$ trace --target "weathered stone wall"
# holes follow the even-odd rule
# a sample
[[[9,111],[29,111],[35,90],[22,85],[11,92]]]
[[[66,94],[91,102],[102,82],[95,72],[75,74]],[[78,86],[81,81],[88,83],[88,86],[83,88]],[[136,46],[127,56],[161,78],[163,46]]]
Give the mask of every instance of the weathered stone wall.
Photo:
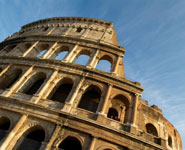
[[[68,142],[76,144],[84,150],[164,150],[169,149],[178,150],[182,150],[182,145],[180,136],[175,128],[163,117],[162,112],[157,106],[149,107],[146,101],[140,99],[143,89],[139,83],[130,81],[125,78],[123,64],[122,60],[125,52],[124,48],[119,46],[117,40],[116,33],[111,22],[87,18],[73,18],[53,18],[42,20],[23,26],[21,30],[8,38],[0,44],[0,128],[7,133],[1,141],[0,150],[8,150],[19,149],[21,145],[26,139],[37,143],[41,149],[45,150],[62,149]],[[109,73],[96,68],[101,60],[106,60],[111,64]],[[85,55],[89,58],[85,65],[75,63],[81,55]],[[58,57],[62,52],[66,52],[63,58]],[[39,139],[34,134],[43,136],[43,139]],[[66,98],[61,100],[62,96]]]

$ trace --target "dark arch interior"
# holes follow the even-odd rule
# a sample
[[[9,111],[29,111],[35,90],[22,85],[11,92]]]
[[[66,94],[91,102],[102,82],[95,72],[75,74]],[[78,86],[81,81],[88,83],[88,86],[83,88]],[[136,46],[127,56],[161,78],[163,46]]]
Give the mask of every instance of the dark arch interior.
[[[10,88],[20,77],[22,73],[22,70],[20,69],[14,69],[16,70],[12,70],[5,74],[3,76],[1,79],[0,84],[0,88],[3,89]]]
[[[31,95],[35,94],[44,82],[45,80],[45,78],[42,78],[38,80],[24,93],[30,95]]]
[[[21,142],[21,143],[16,150],[39,150],[41,146],[42,143],[40,142],[43,142],[45,138],[45,133],[43,129],[37,129],[33,131],[32,131],[28,134],[27,135],[23,135],[23,136],[20,142]]]
[[[78,106],[78,107],[89,111],[96,112],[100,99],[101,96],[99,90],[98,92],[95,88],[91,88],[85,92],[85,95],[84,93]]]
[[[73,137],[68,137],[59,145],[59,149],[60,148],[63,150],[82,150],[82,148],[81,144],[78,139],[77,139]]]
[[[1,117],[0,120],[0,142],[6,135],[6,131],[8,131],[10,127],[10,120],[9,119],[5,117]]]
[[[71,90],[73,85],[70,83],[65,83],[61,85],[60,85],[55,92],[51,98],[51,100],[57,101],[63,103],[64,103],[68,96]]]
[[[155,136],[159,136],[158,135],[156,128],[151,124],[150,123],[146,124],[146,127],[147,133],[151,134]]]
[[[169,135],[168,140],[168,144],[171,148],[172,146],[172,139]]]
[[[119,121],[118,115],[118,111],[117,110],[113,108],[109,108],[108,115],[107,116],[112,119]]]

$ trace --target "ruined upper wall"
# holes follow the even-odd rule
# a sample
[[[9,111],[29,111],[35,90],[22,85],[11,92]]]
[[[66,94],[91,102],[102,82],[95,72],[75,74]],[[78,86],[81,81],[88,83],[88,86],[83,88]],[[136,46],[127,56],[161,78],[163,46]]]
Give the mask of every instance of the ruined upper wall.
[[[45,19],[34,22],[28,24],[23,26],[20,32],[24,32],[31,31],[31,29],[33,34],[33,29],[37,29],[35,30],[38,35],[39,31],[45,31],[49,35],[53,35],[62,36],[62,35],[66,36],[70,36],[82,39],[84,38],[88,40],[92,40],[97,42],[109,44],[113,45],[118,46],[118,42],[116,33],[114,28],[112,22],[104,21],[96,19],[89,18],[73,17],[56,17],[58,18],[53,18]]]

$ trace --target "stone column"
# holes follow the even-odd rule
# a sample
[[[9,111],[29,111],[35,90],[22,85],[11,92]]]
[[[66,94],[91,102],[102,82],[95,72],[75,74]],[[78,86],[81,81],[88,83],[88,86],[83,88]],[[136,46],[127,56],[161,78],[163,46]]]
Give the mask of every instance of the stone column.
[[[0,73],[0,78],[6,71],[7,73],[8,69],[12,66],[10,65],[6,66]]]
[[[124,111],[126,111],[126,107],[124,106],[120,106],[121,111],[120,118],[120,122],[124,122],[126,112]]]
[[[51,48],[47,50],[45,54],[42,56],[40,57],[45,59],[49,58],[49,57],[51,54],[55,49],[58,44],[58,42],[55,42],[51,47]]]
[[[113,85],[111,84],[109,84],[106,92],[104,100],[102,104],[102,108],[100,112],[100,114],[105,115],[106,115],[107,111],[110,101],[110,95],[112,88]]]
[[[111,73],[117,75],[117,71],[118,71],[119,64],[122,60],[123,56],[120,56],[120,54],[117,58],[117,59],[114,66],[113,67],[111,71],[113,72]]]
[[[36,47],[38,45],[39,41],[35,42],[23,55],[23,57],[24,57],[28,55],[31,50],[32,52],[32,49]]]
[[[5,96],[7,97],[11,95],[12,93],[16,92],[16,91],[20,85],[21,84],[26,80],[28,76],[33,70],[34,66],[31,67],[26,71],[22,77],[20,77],[18,81],[11,87],[9,91]]]
[[[55,31],[55,27],[54,27],[46,34],[49,35],[53,32],[54,29]]]
[[[75,56],[76,50],[78,47],[78,45],[75,45],[74,47],[66,56],[62,61],[62,62],[66,62],[67,63],[73,62],[73,60],[76,55]]]
[[[91,58],[87,65],[87,68],[96,68],[96,66],[99,60],[99,57],[98,56],[100,51],[97,49],[94,53],[92,57],[91,55]]]
[[[8,148],[6,147],[8,147],[15,136],[20,127],[21,127],[27,118],[28,116],[27,115],[23,115],[19,120],[15,126],[8,135],[4,142],[1,144],[0,149],[1,150],[8,150]]]
[[[137,118],[137,110],[139,98],[140,94],[137,94],[136,92],[135,96],[135,100],[133,109],[132,120],[132,125],[135,126],[136,126]]]
[[[59,125],[57,125],[54,132],[53,133],[53,134],[50,139],[46,147],[46,150],[52,150],[52,146],[58,135],[61,129],[61,126]]]
[[[89,150],[95,150],[95,146],[98,139],[98,137],[93,137],[91,144],[89,148]]]
[[[48,88],[52,88],[50,87],[49,87],[51,82],[53,82],[58,74],[58,70],[56,70],[51,76],[49,80],[50,81],[45,82],[47,83],[43,82],[46,84],[44,86],[38,94],[37,96],[39,97],[34,101],[34,103],[38,103],[38,102],[42,96],[43,99],[44,98],[45,98],[49,95],[50,91],[49,93]],[[47,92],[44,96],[44,92],[47,91]]]

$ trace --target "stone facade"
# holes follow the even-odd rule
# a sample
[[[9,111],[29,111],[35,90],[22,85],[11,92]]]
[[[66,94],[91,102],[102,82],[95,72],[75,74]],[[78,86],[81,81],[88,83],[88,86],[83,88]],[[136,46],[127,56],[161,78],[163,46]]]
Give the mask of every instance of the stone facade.
[[[156,105],[148,106],[147,101],[140,99],[143,89],[139,83],[130,81],[125,78],[123,60],[125,49],[118,45],[116,33],[111,22],[88,18],[68,17],[59,17],[40,20],[23,26],[19,32],[17,32],[0,43],[0,146],[0,150],[73,150],[71,149],[80,150],[182,150],[182,144],[180,136],[178,132],[169,121],[165,119],[160,109]],[[102,61],[109,62],[110,67],[108,72],[97,69],[97,64],[101,65]],[[76,64],[76,60],[84,55],[89,58],[85,65],[80,64]]]

